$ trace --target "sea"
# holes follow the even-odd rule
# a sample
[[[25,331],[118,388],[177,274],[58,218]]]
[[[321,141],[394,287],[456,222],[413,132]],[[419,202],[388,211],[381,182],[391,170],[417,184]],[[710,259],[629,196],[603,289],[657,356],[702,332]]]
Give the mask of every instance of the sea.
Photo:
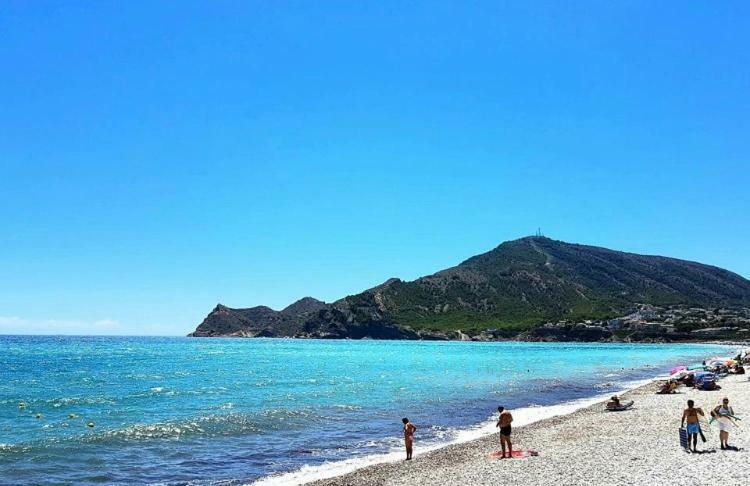
[[[449,443],[468,440],[495,431],[491,419],[499,404],[513,411],[517,425],[568,412],[667,372],[673,366],[733,352],[728,346],[688,344],[644,344],[385,341],[140,337],[0,336],[0,484],[30,484],[291,485],[344,473],[365,465],[402,458],[401,419],[407,416],[417,427],[415,455]]]

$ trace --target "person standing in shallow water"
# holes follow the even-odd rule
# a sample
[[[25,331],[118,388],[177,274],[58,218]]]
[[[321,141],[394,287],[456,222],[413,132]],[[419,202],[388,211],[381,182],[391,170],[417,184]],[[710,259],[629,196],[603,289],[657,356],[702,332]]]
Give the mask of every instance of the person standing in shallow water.
[[[506,443],[508,452],[507,458],[512,458],[512,446],[510,438],[511,432],[511,423],[513,420],[512,414],[499,405],[498,410],[500,414],[496,427],[500,427],[500,437],[502,452],[501,459],[506,458]]]
[[[406,417],[402,419],[404,436],[405,445],[406,451],[406,460],[412,460],[413,439],[414,433],[417,428]]]

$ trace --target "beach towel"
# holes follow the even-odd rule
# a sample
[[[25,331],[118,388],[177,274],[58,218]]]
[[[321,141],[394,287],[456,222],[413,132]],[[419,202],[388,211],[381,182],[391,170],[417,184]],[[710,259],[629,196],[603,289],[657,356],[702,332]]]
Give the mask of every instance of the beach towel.
[[[523,450],[515,450],[515,448],[512,452],[512,458],[522,458],[538,456],[539,454],[538,452],[531,449]],[[495,451],[489,455],[492,458],[497,459],[501,458],[503,454],[502,451]]]

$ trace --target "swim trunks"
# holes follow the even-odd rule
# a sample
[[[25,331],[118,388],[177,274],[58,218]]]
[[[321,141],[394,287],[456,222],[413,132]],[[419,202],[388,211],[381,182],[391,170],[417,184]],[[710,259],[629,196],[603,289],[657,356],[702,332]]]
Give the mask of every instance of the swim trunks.
[[[699,425],[696,423],[688,423],[687,426],[687,433],[690,434],[698,434],[699,432]]]
[[[510,436],[511,434],[511,425],[506,425],[508,426],[502,427],[501,426],[500,431],[501,435]]]

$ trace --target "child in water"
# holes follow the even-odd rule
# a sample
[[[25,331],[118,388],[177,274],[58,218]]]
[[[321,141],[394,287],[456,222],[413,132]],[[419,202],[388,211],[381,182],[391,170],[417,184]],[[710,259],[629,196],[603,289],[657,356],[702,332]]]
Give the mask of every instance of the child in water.
[[[404,436],[405,445],[406,451],[406,460],[412,460],[413,435],[417,428],[411,423],[407,417],[402,419]]]

